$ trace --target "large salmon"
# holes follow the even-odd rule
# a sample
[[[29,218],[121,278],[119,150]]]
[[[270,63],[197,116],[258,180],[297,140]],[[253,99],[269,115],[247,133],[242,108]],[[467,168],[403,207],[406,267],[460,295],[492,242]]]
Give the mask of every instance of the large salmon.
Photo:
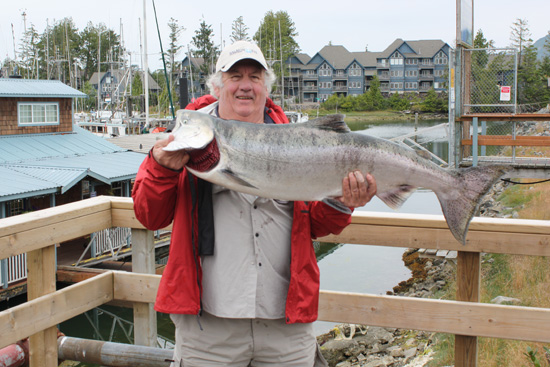
[[[464,244],[470,221],[476,212],[482,197],[487,193],[496,180],[505,173],[502,166],[489,166],[460,169],[445,169],[419,155],[412,149],[384,139],[351,132],[343,120],[344,115],[331,115],[299,124],[278,125],[270,124],[258,124],[222,119],[196,111],[179,110],[173,134],[176,138],[164,150],[173,150],[187,149],[192,155],[187,167],[195,175],[213,183],[241,192],[274,199],[307,201],[322,200],[333,206],[341,204],[333,198],[341,196],[342,179],[350,172],[356,170],[374,175],[377,183],[377,196],[391,208],[399,208],[408,197],[419,187],[430,189],[437,195],[449,228],[457,240]]]

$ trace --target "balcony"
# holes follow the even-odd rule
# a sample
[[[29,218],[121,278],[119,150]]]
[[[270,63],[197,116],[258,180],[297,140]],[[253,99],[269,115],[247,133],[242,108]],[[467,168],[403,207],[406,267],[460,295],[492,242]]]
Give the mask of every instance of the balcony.
[[[332,87],[332,91],[337,92],[347,92],[348,90],[348,89],[347,85],[337,85]]]
[[[434,79],[434,74],[428,73],[421,73],[418,78],[420,79],[418,80],[424,80],[433,81]]]
[[[302,74],[304,80],[318,80],[318,75],[316,74]]]
[[[318,90],[318,86],[314,85],[313,86],[309,85],[307,86],[303,86],[302,90],[305,91],[316,91]]]
[[[333,74],[333,78],[331,79],[336,80],[346,80],[347,82],[348,78],[348,76],[349,75],[341,73],[343,74]]]

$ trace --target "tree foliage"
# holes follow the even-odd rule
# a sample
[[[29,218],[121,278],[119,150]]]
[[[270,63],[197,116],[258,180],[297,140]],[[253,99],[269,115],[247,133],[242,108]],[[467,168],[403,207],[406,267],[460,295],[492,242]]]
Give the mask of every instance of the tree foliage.
[[[248,32],[249,28],[245,25],[243,18],[243,16],[240,16],[232,22],[232,33],[230,36],[231,42],[233,43],[236,41],[244,40],[245,41],[250,41],[250,36],[249,38]]]
[[[293,55],[299,52],[300,48],[295,39],[298,35],[295,25],[289,15],[286,11],[279,11],[275,13],[269,10],[265,15],[260,25],[253,38],[258,44],[264,54],[270,65],[279,77],[283,71],[287,73],[289,71],[282,67],[283,63]]]
[[[217,46],[215,46],[213,39],[214,35],[212,26],[206,24],[205,20],[203,19],[200,24],[200,28],[195,31],[195,36],[192,37],[192,43],[195,48],[192,52],[193,56],[198,58],[202,58],[204,62],[200,67],[200,71],[206,75],[213,73],[216,60],[219,54],[219,50]]]
[[[171,76],[176,68],[176,57],[183,47],[179,42],[179,38],[181,34],[185,29],[184,27],[179,25],[177,20],[173,18],[170,18],[168,24],[170,30],[169,37],[169,47],[165,54],[168,59],[168,68]]]
[[[510,33],[511,46],[518,49],[519,55],[519,66],[523,65],[522,64],[522,58],[524,49],[532,45],[533,41],[529,29],[528,21],[524,19],[517,18],[511,27],[511,35]]]

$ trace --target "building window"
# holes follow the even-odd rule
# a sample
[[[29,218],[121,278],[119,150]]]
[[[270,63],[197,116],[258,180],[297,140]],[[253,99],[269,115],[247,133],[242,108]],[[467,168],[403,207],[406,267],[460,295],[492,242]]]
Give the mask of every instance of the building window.
[[[417,82],[406,82],[405,85],[405,89],[417,89],[418,87],[418,86]]]
[[[404,60],[402,56],[397,52],[396,52],[391,56],[390,61],[390,65],[403,65],[403,60]]]
[[[406,64],[409,65],[417,65],[418,63],[418,59],[413,59],[410,58],[406,59]]]
[[[326,64],[324,64],[320,66],[319,71],[319,76],[328,76],[332,75],[332,69]]]
[[[361,67],[358,65],[354,63],[350,68],[349,73],[350,76],[361,76]]]
[[[434,85],[434,89],[446,89],[447,87],[447,83],[445,82],[435,82]]]
[[[392,70],[390,73],[391,77],[402,77],[403,75],[403,70]]]
[[[44,125],[59,125],[59,104],[56,102],[18,102],[18,124],[21,126]]]
[[[417,77],[418,75],[418,71],[416,70],[408,70],[406,71],[405,72],[405,77]]]
[[[440,77],[442,77],[446,75],[446,70],[435,70],[435,76]]]
[[[395,83],[390,83],[390,88],[393,89],[403,89],[403,83],[401,82],[397,82]]]
[[[448,63],[448,58],[446,54],[444,52],[440,51],[435,57],[435,64],[438,65],[447,65]]]

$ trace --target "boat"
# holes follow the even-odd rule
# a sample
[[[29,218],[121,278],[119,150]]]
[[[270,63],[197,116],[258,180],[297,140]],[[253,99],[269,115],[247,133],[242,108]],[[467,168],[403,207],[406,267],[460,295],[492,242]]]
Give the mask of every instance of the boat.
[[[285,111],[285,115],[286,115],[290,123],[300,123],[307,122],[309,119],[309,115],[306,113],[301,112],[297,111]]]

